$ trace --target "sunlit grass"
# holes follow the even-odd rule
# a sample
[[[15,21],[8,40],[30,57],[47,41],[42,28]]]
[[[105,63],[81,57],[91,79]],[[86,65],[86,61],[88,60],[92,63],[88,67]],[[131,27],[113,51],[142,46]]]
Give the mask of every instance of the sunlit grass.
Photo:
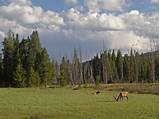
[[[100,95],[92,95],[93,89],[87,89],[73,90],[69,88],[35,89],[31,88],[25,89],[15,89],[11,88],[9,89],[0,89],[0,119],[158,119],[158,96],[149,94],[129,94],[129,100],[119,101],[121,102],[115,102],[113,95],[117,95],[117,92],[103,90]]]

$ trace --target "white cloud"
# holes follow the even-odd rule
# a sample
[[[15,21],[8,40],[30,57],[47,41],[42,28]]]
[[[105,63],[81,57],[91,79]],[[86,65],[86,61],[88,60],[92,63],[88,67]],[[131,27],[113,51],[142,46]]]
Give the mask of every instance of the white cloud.
[[[136,10],[134,10],[130,11],[130,12],[119,15],[119,17],[121,17],[125,23],[127,28],[127,30],[129,30],[135,32],[137,35],[147,37],[151,39],[156,39],[154,40],[158,41],[159,31],[158,32],[159,22],[159,17],[158,13],[150,13],[146,14],[148,13],[143,14],[145,13],[140,13],[140,12]]]
[[[78,0],[65,0],[66,3],[71,6],[74,6],[78,4]]]
[[[151,3],[158,4],[159,2],[159,0],[151,0]]]
[[[94,11],[98,11],[102,9],[105,9],[111,11],[122,11],[124,5],[125,7],[126,3],[126,0],[85,0],[85,5],[91,12]]]
[[[0,18],[0,33],[1,35],[0,40],[2,40],[4,38],[5,34],[6,33],[7,33],[9,29],[13,30],[15,33],[19,33],[21,37],[24,37],[28,35],[28,33],[29,35],[32,30],[32,28],[28,28],[16,23],[16,21],[11,21],[5,18]]]
[[[0,6],[0,39],[2,39],[7,31],[11,28],[14,32],[18,32],[22,37],[29,35],[32,30],[37,27],[44,47],[48,48],[51,55],[55,54],[58,55],[64,55],[68,54],[72,52],[74,47],[78,47],[81,46],[85,51],[85,49],[89,50],[90,54],[94,54],[101,50],[103,41],[105,41],[106,48],[127,49],[133,48],[139,50],[148,50],[148,45],[151,39],[155,38],[157,41],[159,36],[158,31],[158,21],[159,17],[158,13],[143,13],[137,10],[132,10],[128,12],[116,14],[107,12],[97,12],[101,9],[105,9],[113,11],[117,10],[119,11],[123,10],[123,6],[126,4],[124,0],[116,0],[117,2],[113,0],[102,1],[98,0],[86,0],[85,3],[91,11],[87,12],[81,11],[75,8],[72,8],[66,11],[58,13],[53,11],[45,11],[43,8],[33,5],[30,0],[11,0],[10,4],[4,6]]]
[[[7,6],[1,6],[0,9],[1,18],[4,18],[8,20],[8,21],[15,22],[15,24],[17,24],[27,28],[32,28],[36,26],[40,28],[46,28],[51,27],[56,29],[60,26],[64,24],[63,22],[63,18],[59,16],[59,14],[55,12],[51,11],[44,11],[41,7],[33,6],[32,6],[30,1],[26,0],[11,0],[14,2],[12,2]]]
[[[125,28],[125,24],[122,19],[111,14],[108,14],[104,13],[100,14],[95,12],[93,13],[84,14],[80,13],[77,9],[72,8],[65,14],[64,18],[65,16],[66,20],[65,22],[67,25],[67,29],[68,27],[70,28],[80,30],[91,30],[96,31],[113,30],[124,30]]]
[[[11,4],[20,5],[32,5],[32,4],[31,0],[10,0]]]
[[[107,48],[115,48],[126,49],[130,49],[131,47],[138,50],[144,50],[142,51],[148,50],[149,45],[151,39],[155,38],[156,41],[158,41],[158,25],[157,27],[158,20],[158,16],[155,14],[146,14],[142,13],[137,10],[131,10],[130,12],[119,14],[121,15],[116,15],[104,13],[97,13],[97,12],[85,14],[80,13],[78,10],[72,8],[67,12],[65,17],[68,19],[65,22],[66,25],[68,29],[65,30],[66,37],[70,37],[67,39],[74,39],[81,40],[84,42],[88,41],[92,42],[94,41],[98,41],[100,42],[104,40]],[[153,23],[153,19],[156,15],[156,19]],[[157,34],[157,37],[155,37],[155,34]]]
[[[116,32],[110,32],[108,37],[112,40],[111,48],[125,49],[129,49],[131,48],[135,49],[139,51],[143,51],[148,50],[149,42],[149,38],[142,36],[140,36],[131,31],[118,31]]]

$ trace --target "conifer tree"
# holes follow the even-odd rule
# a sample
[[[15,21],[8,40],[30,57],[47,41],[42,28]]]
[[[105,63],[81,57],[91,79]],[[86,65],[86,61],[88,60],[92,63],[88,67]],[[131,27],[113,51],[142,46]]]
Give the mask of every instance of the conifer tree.
[[[70,77],[68,67],[67,61],[66,61],[65,57],[62,57],[62,59],[60,67],[60,85],[63,86],[67,85],[70,79],[69,80]]]
[[[40,80],[39,73],[35,71],[33,67],[30,67],[29,73],[28,76],[28,83],[27,81],[28,87],[39,87],[40,83]]]
[[[4,87],[4,83],[3,72],[3,61],[2,54],[0,54],[0,86]]]
[[[16,81],[16,85],[14,86],[19,87],[25,87],[25,79],[26,81],[25,71],[20,61],[19,63],[18,63],[13,75],[13,79]]]
[[[114,81],[117,79],[117,75],[116,64],[116,60],[115,51],[113,49],[112,54],[112,61],[111,65],[112,69],[112,77]]]
[[[123,62],[122,55],[120,50],[118,50],[117,53],[116,65],[117,69],[118,77],[121,82],[123,79]]]
[[[48,54],[46,49],[44,48],[41,53],[39,57],[37,57],[37,63],[38,69],[36,70],[38,70],[40,75],[41,81],[40,83],[45,85],[46,88],[49,82],[50,84],[53,79],[54,75],[54,63],[51,62]]]
[[[14,83],[13,74],[14,68],[15,64],[14,66],[15,48],[16,50],[15,42],[16,42],[14,34],[11,30],[7,33],[7,35],[4,40],[3,44],[4,48],[3,49],[3,58],[4,56],[3,60],[4,74],[5,79],[4,84],[4,85],[8,87],[12,86],[15,82]]]

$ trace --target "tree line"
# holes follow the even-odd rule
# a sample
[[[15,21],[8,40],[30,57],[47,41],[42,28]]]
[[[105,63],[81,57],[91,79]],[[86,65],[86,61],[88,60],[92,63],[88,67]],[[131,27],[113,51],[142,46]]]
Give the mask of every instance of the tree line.
[[[2,53],[0,59],[0,85],[3,87],[34,87],[45,86],[45,87],[52,82],[54,75],[54,67],[51,59],[50,59],[46,49],[41,46],[38,33],[37,31],[33,31],[33,33],[28,38],[20,40],[22,41],[20,42],[18,34],[14,35],[13,31],[9,31],[4,39]]]
[[[157,51],[146,53],[140,53],[135,51],[131,49],[129,53],[123,55],[121,51],[109,50],[105,50],[99,54],[98,54],[88,61],[82,62],[82,56],[81,52],[74,49],[73,60],[65,58],[67,57],[62,57],[61,61],[57,62],[50,58],[48,54],[46,49],[42,47],[39,38],[38,31],[33,31],[31,35],[24,39],[20,40],[18,34],[15,35],[12,31],[9,31],[4,39],[2,52],[0,58],[0,86],[3,87],[45,87],[53,85],[57,85],[61,86],[72,85],[93,84],[97,85],[100,83],[106,83],[104,84],[113,83],[131,83],[135,82],[139,83],[146,82],[157,82],[159,78],[159,52]]]
[[[60,66],[60,73],[59,77],[56,78],[59,85],[65,85],[70,84],[74,85],[74,84],[78,85],[85,84],[93,84],[97,85],[100,83],[106,84],[111,83],[149,83],[158,82],[159,78],[159,55],[158,51],[146,53],[142,53],[140,54],[137,52],[131,49],[129,54],[124,54],[123,56],[121,52],[119,49],[116,53],[114,50],[106,50],[103,52],[94,56],[91,60],[84,62],[81,61],[81,56],[80,54],[78,59],[78,57],[76,49],[75,48],[74,53],[73,61],[71,62],[63,57]]]

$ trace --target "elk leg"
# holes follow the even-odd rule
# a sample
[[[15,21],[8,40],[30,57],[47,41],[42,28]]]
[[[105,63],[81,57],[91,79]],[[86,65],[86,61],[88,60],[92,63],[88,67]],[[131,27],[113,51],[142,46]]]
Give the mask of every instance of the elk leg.
[[[118,95],[117,101],[118,101],[120,97]]]
[[[126,97],[128,101],[128,96],[126,96]]]
[[[114,96],[113,96],[116,101],[117,101],[117,98]]]

